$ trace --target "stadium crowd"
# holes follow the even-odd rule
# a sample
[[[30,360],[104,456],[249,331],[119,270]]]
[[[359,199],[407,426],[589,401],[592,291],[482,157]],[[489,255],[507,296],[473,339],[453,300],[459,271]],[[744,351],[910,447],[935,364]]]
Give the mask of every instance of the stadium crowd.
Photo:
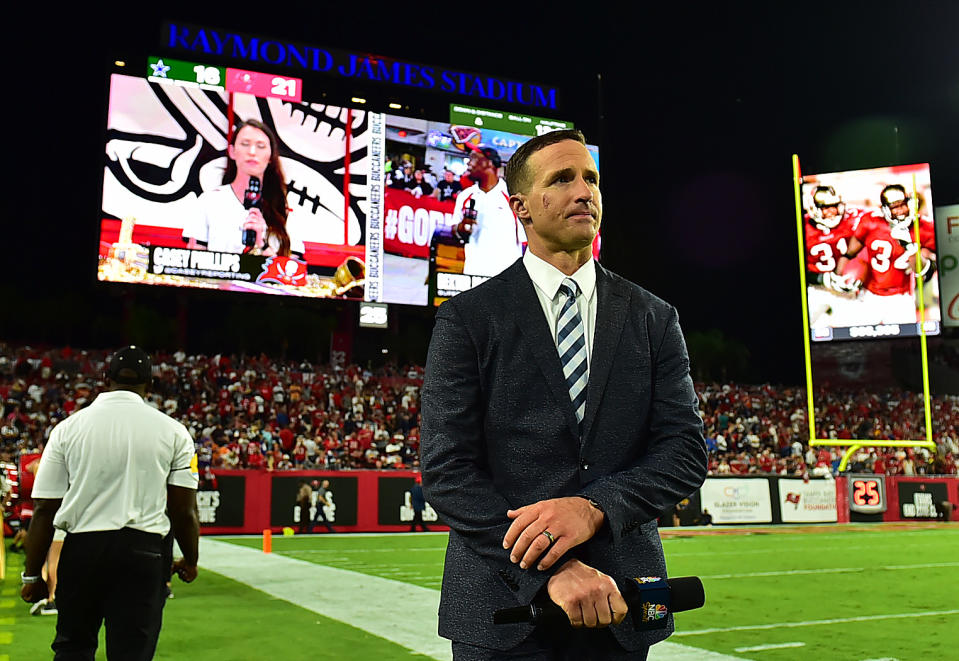
[[[154,354],[154,383],[148,402],[184,423],[196,440],[201,473],[209,477],[216,468],[276,470],[418,468],[419,445],[419,392],[424,368],[387,366],[373,370],[354,365],[332,366],[300,361],[278,361],[265,356],[188,355],[180,352]],[[807,401],[803,387],[727,384],[696,384],[710,452],[710,475],[759,473],[827,475],[836,472],[843,448],[808,446]],[[101,386],[107,351],[76,351],[69,348],[38,349],[0,344],[0,454],[5,462],[13,461],[20,452],[40,452],[54,424],[91,402]],[[817,436],[841,439],[924,439],[924,409],[921,395],[900,390],[879,392],[830,390],[817,393]],[[864,448],[851,460],[852,471],[907,475],[959,473],[959,396],[932,398],[932,424],[937,453],[922,449]]]

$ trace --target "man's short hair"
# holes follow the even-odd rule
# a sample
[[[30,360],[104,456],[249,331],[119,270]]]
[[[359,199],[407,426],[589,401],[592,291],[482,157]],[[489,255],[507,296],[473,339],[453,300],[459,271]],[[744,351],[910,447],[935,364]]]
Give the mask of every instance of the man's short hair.
[[[551,132],[532,138],[521,146],[513,155],[507,163],[505,170],[505,178],[509,194],[524,193],[528,190],[530,183],[530,174],[526,165],[529,158],[538,151],[548,146],[567,140],[572,140],[586,145],[585,135],[577,129],[564,129]]]

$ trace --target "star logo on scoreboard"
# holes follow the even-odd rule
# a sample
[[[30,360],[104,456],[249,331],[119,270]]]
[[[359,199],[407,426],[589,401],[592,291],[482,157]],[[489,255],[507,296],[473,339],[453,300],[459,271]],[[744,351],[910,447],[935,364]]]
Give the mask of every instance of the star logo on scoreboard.
[[[153,76],[165,78],[167,77],[167,73],[171,67],[164,64],[162,59],[158,59],[157,63],[151,63],[150,66],[153,71]]]

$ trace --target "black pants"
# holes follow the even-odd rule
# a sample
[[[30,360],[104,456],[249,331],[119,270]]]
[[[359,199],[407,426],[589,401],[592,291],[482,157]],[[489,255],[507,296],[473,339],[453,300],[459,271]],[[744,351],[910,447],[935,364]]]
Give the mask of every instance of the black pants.
[[[162,609],[165,602],[164,584],[166,578],[163,537],[124,527],[124,530],[67,534],[58,568],[57,603],[57,634],[52,646],[56,661],[93,661],[98,644],[99,629],[105,620],[107,658],[113,661],[147,661],[153,658],[162,621]]]
[[[414,515],[411,523],[410,532],[414,532],[418,524],[424,532],[429,532],[429,530],[425,523],[423,519],[423,510],[414,510]]]
[[[316,513],[314,518],[310,524],[309,532],[312,532],[315,525],[322,522],[330,533],[335,532],[334,528],[326,518],[322,503],[317,502],[316,509]]]
[[[537,626],[529,637],[513,649],[505,651],[495,650],[452,641],[453,661],[646,661],[649,649],[648,647],[632,652],[624,650],[615,638],[609,628],[573,628],[564,624]]]
[[[298,501],[299,515],[298,532],[303,533],[312,532],[312,522],[310,518],[310,505],[309,501]]]
[[[567,629],[551,633],[537,631],[515,649],[506,651],[494,650],[452,641],[453,661],[646,661],[648,653],[648,648],[632,652],[625,651],[616,641],[608,629]]]

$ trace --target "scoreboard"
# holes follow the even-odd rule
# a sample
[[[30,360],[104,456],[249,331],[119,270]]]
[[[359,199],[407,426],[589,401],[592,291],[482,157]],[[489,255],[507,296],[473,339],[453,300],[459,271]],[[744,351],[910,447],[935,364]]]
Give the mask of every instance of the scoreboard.
[[[226,67],[222,67],[175,59],[150,56],[148,60],[147,79],[151,82],[197,87],[208,90],[250,94],[262,98],[276,98],[293,102],[301,102],[303,84],[301,79],[273,74]]]

